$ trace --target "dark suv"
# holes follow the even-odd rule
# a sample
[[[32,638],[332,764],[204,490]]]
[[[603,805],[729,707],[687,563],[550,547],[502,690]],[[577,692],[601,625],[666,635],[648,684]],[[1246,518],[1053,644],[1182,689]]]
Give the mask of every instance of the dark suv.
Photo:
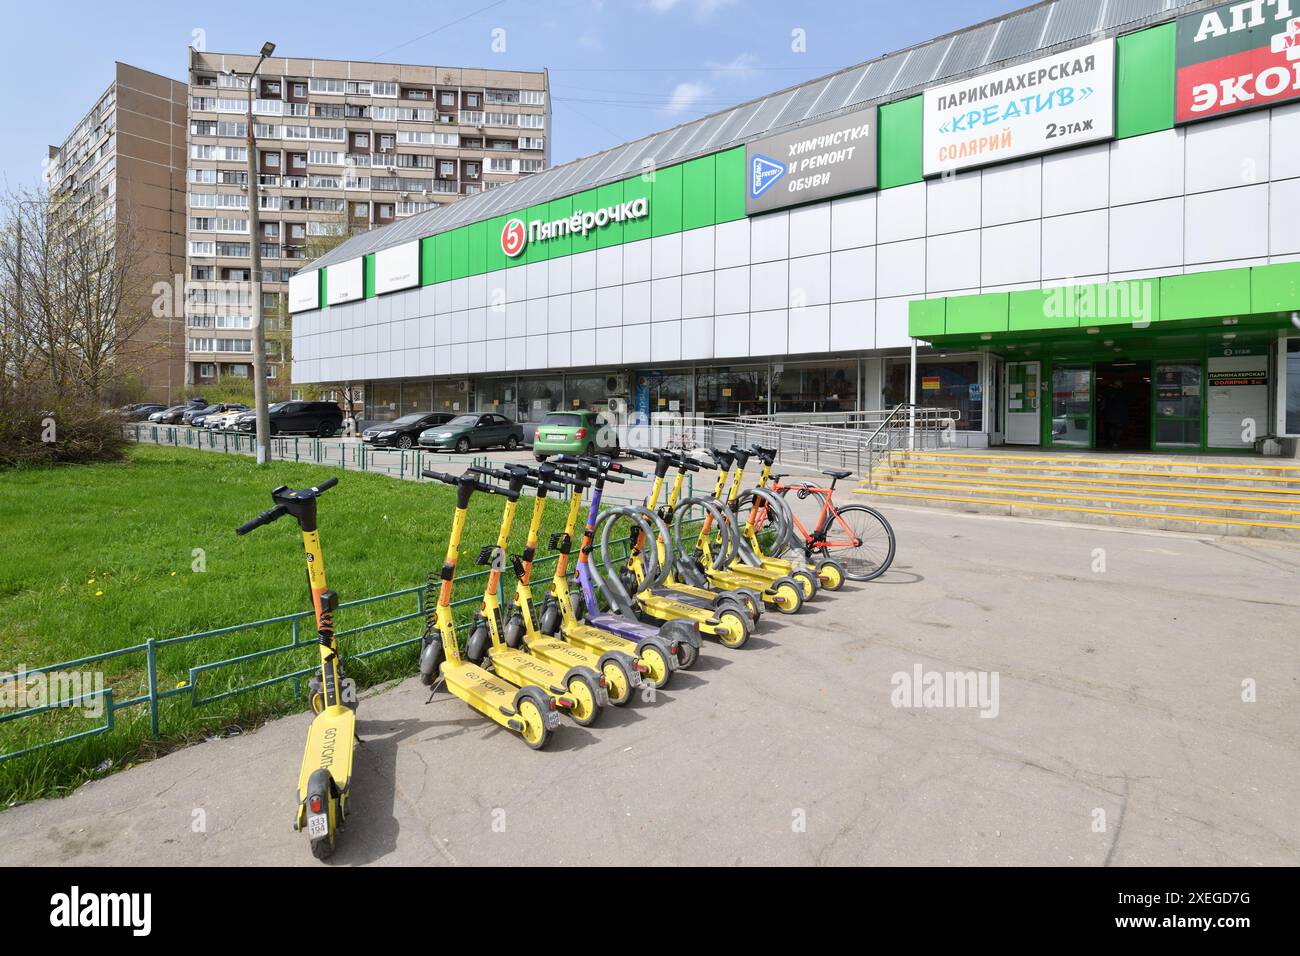
[[[324,437],[333,437],[342,426],[343,417],[341,409],[336,403],[328,401],[287,401],[270,405],[268,410],[270,434],[299,433]],[[252,409],[235,420],[234,430],[252,432],[256,430],[256,412]]]

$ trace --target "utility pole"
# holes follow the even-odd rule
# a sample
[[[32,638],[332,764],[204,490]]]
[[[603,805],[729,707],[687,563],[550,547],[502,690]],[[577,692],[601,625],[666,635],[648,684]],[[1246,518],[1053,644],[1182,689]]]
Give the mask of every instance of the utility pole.
[[[268,41],[262,45],[258,62],[248,77],[247,136],[247,149],[251,274],[253,342],[254,403],[256,414],[256,462],[261,466],[270,462],[270,439],[266,376],[266,346],[262,302],[262,270],[260,246],[260,219],[256,146],[253,109],[256,75],[262,64],[274,51],[275,45]]]

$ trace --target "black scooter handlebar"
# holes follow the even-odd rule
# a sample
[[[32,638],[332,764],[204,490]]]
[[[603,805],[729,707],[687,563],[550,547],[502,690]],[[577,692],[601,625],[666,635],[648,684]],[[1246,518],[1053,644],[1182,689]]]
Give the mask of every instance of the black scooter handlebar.
[[[236,528],[235,533],[240,536],[247,534],[259,527],[269,524],[287,513],[287,509],[278,505],[270,509],[266,510],[254,518]]]

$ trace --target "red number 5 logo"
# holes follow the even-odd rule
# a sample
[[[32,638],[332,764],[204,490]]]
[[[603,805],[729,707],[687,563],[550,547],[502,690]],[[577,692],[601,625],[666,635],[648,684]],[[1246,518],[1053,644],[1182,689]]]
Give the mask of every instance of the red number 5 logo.
[[[501,249],[509,257],[517,257],[523,250],[526,243],[526,230],[524,222],[518,218],[512,218],[504,225],[501,236]]]

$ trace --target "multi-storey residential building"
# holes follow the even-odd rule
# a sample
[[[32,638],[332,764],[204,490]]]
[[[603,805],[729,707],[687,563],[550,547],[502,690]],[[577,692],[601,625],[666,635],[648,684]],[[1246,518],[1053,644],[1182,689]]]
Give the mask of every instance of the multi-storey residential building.
[[[119,227],[131,229],[134,256],[140,257],[134,283],[139,292],[126,307],[148,311],[150,318],[128,344],[124,358],[130,366],[125,376],[138,382],[138,398],[170,402],[184,386],[184,329],[176,309],[153,310],[155,283],[165,283],[169,288],[185,268],[185,150],[187,97],[185,84],[120,62],[115,64],[113,81],[61,145],[48,147],[47,176],[52,200],[84,204],[86,214],[112,215]],[[161,301],[174,302],[174,296],[164,296]]]
[[[263,303],[268,329],[268,379],[287,387],[287,356],[282,349],[287,313],[280,305],[291,274],[339,239],[512,181],[549,165],[549,107],[547,73],[274,57],[263,63],[252,91],[261,234],[249,236],[247,142],[248,76],[258,57],[191,50],[189,69],[186,380],[199,385],[251,374],[251,303],[245,282],[250,278],[251,241],[260,241],[263,267]]]

